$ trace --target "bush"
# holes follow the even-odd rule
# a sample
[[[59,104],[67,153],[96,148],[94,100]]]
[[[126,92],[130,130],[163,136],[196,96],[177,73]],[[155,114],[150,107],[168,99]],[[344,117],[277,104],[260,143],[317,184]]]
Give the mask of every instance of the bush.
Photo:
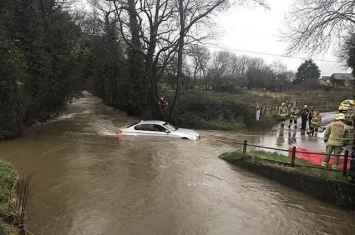
[[[256,123],[255,118],[254,97],[246,94],[242,96],[238,96],[230,94],[207,91],[190,91],[181,96],[178,104],[173,122],[175,124],[182,127],[206,129],[231,130],[240,130],[270,127],[276,123],[273,118],[267,117],[263,117]]]

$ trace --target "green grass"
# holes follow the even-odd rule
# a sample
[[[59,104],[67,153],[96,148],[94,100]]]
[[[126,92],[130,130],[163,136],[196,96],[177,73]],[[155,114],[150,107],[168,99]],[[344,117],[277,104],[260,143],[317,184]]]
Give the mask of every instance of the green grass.
[[[16,181],[16,173],[13,168],[10,164],[0,160],[0,234],[2,234],[1,231],[5,232],[5,234],[18,234],[17,229],[5,223],[1,218],[2,218],[6,217],[9,212],[8,209],[8,204],[10,200],[11,192],[12,188]]]
[[[1,234],[8,235],[18,235],[20,234],[17,228],[10,225],[6,223],[0,219],[0,234],[3,235]]]
[[[257,157],[261,159],[267,159],[265,160],[275,161],[283,163],[291,163],[291,158],[287,156],[280,154],[276,152],[269,152],[261,150],[250,150],[249,154],[250,154],[255,157]],[[295,162],[295,164],[302,165],[306,165],[311,166],[311,164],[305,160],[303,159],[297,159],[296,157]]]
[[[247,151],[246,155],[244,155],[241,149],[234,150],[236,151],[222,153],[219,157],[220,158],[227,161],[230,160],[243,160],[241,159],[257,162],[260,164],[269,165],[283,169],[285,171],[295,171],[304,174],[322,178],[336,180],[345,181],[345,179],[342,175],[342,172],[334,170],[317,167],[302,159],[295,159],[296,168],[290,166],[291,160],[292,159],[288,157],[275,152],[268,152],[261,150],[253,150]]]
[[[237,131],[246,130],[246,127],[244,123],[240,120],[234,120],[232,121],[224,119],[220,119],[216,120],[205,120],[201,122],[202,129],[218,130],[231,131]]]
[[[12,166],[10,164],[3,161],[0,161],[0,204],[5,203],[8,199],[10,195],[10,192],[12,188],[15,181],[16,175],[15,171],[14,171]]]

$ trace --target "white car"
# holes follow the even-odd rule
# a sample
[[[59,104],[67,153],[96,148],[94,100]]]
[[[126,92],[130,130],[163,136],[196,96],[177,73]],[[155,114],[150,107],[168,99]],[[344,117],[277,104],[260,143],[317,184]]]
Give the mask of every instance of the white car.
[[[168,123],[163,121],[150,120],[148,121],[141,121],[127,127],[120,128],[118,132],[119,135],[144,135],[161,136],[165,136],[174,137],[182,139],[198,140],[200,139],[200,135],[195,131],[187,129],[179,128],[176,127]]]

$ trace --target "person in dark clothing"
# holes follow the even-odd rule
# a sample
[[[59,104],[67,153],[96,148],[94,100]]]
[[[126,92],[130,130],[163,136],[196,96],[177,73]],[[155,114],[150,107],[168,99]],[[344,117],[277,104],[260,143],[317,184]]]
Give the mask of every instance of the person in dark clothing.
[[[300,111],[302,123],[301,126],[301,130],[305,131],[306,129],[307,120],[309,116],[309,112],[310,112],[307,105],[304,105],[304,108]]]

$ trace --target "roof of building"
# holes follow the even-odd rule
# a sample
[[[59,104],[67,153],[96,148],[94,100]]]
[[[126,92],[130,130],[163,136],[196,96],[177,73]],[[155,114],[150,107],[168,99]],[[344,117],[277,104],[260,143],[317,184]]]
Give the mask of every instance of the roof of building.
[[[353,74],[347,73],[335,73],[330,76],[336,80],[355,80],[355,78],[351,75]]]
[[[319,79],[322,80],[330,80],[331,78],[331,76],[323,76]]]

